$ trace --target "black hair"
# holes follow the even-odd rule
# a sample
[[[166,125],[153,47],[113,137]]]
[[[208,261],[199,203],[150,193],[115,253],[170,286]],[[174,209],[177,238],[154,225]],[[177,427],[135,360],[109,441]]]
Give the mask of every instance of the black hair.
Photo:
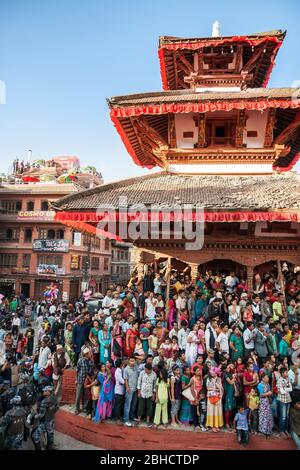
[[[164,381],[166,384],[168,381],[168,371],[164,367],[159,370],[159,375],[158,380],[159,382]]]
[[[119,357],[117,360],[116,358],[115,365],[116,369],[117,368],[121,366],[122,365],[122,361]]]

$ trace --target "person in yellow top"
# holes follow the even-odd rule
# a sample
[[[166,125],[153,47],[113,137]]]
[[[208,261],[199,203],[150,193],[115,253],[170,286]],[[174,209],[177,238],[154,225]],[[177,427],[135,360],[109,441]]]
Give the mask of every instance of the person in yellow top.
[[[277,321],[281,319],[283,316],[283,304],[284,296],[281,292],[278,296],[277,300],[273,303],[272,307],[273,315],[273,321]]]
[[[290,347],[291,343],[291,341],[293,334],[292,336],[292,332],[289,328],[289,326],[288,324],[284,324],[283,327],[283,338],[284,338]]]
[[[252,388],[249,395],[249,410],[250,408],[249,418],[250,428],[252,433],[257,434],[258,432],[258,417],[259,399],[258,394],[256,388]]]
[[[157,428],[161,422],[161,414],[162,416],[162,422],[166,428],[168,425],[168,407],[169,393],[170,381],[168,377],[168,372],[164,368],[159,371],[158,376],[156,383],[156,404],[154,420],[154,424]]]

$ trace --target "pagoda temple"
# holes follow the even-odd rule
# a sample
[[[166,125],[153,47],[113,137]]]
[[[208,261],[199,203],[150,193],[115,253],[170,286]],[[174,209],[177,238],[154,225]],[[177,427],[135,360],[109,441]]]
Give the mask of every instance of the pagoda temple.
[[[161,167],[159,172],[107,184],[65,197],[55,203],[56,219],[67,225],[96,235],[103,232],[98,225],[103,219],[103,207],[110,207],[117,223],[114,232],[107,230],[107,236],[133,242],[135,247],[135,261],[139,270],[146,263],[164,259],[190,266],[192,277],[199,271],[229,269],[246,278],[251,291],[253,275],[281,262],[300,266],[300,180],[293,168],[300,156],[300,88],[266,88],[277,55],[286,33],[280,30],[242,36],[220,37],[219,32],[208,38],[182,38],[165,36],[160,38],[158,51],[163,91],[112,97],[108,101],[111,119],[129,154],[137,165],[148,168]],[[130,235],[122,236],[121,224],[139,219],[137,214],[121,218],[120,198],[125,198],[130,206],[144,205],[171,208],[174,204],[190,206],[192,215],[196,207],[203,206],[204,242],[201,249],[186,249],[186,239],[178,236],[175,227],[168,238],[164,236],[161,217],[158,224],[158,237],[152,237],[147,233],[137,239]]]

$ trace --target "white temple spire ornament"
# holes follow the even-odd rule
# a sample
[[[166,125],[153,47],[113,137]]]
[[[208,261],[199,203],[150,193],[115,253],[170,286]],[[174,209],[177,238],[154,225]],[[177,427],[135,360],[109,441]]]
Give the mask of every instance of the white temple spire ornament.
[[[215,21],[213,24],[212,31],[212,37],[220,37],[220,25],[219,21]]]

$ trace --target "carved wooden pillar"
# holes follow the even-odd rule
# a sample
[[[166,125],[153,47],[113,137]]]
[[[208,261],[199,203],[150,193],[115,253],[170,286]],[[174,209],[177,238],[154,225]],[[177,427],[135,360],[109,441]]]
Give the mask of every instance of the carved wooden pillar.
[[[205,113],[199,113],[198,118],[198,138],[197,147],[200,148],[201,148],[205,147],[206,143],[206,138],[205,134],[206,126],[206,120]]]
[[[175,117],[173,113],[169,113],[168,116],[168,127],[169,139],[168,143],[170,147],[171,148],[176,148],[177,144],[176,139],[176,134]]]
[[[236,130],[236,147],[242,147],[243,145],[243,136],[246,119],[246,114],[244,110],[240,110],[238,113],[238,116]]]
[[[197,278],[198,274],[198,270],[199,266],[197,263],[190,263],[189,265],[191,269],[191,278],[192,282],[195,282]]]
[[[139,281],[143,278],[144,272],[144,264],[142,261],[142,250],[139,248],[135,246],[133,247],[132,256],[132,263],[134,267],[134,269],[136,269]]]
[[[270,108],[268,114],[267,122],[266,127],[265,139],[264,143],[264,147],[271,147],[273,143],[273,132],[275,124],[276,108]]]
[[[248,294],[252,294],[253,288],[253,282],[254,270],[253,266],[247,266],[247,282]]]

